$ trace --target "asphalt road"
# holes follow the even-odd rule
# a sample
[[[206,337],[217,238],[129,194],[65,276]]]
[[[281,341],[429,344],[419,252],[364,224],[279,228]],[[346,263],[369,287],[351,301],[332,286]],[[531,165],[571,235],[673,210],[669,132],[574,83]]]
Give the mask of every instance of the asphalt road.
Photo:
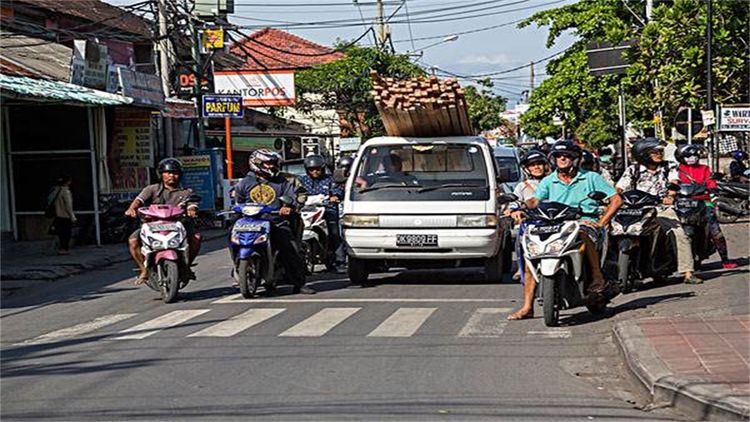
[[[221,240],[209,242],[198,262],[198,281],[190,284],[176,304],[164,305],[149,288],[132,286],[132,266],[126,263],[52,283],[44,289],[25,292],[3,299],[0,317],[1,335],[0,417],[4,420],[187,420],[270,420],[350,420],[597,419],[681,419],[678,414],[646,404],[626,373],[611,336],[612,323],[622,318],[678,312],[747,312],[747,265],[728,276],[724,273],[701,286],[646,286],[645,290],[617,298],[604,318],[594,318],[581,309],[565,312],[561,328],[547,329],[540,318],[506,323],[505,316],[520,303],[521,286],[514,283],[495,285],[482,283],[478,270],[425,271],[381,274],[375,288],[351,288],[342,275],[316,276],[317,296],[283,295],[269,299],[243,300],[231,286],[229,261]],[[739,238],[730,247],[747,249],[747,225],[736,225]]]

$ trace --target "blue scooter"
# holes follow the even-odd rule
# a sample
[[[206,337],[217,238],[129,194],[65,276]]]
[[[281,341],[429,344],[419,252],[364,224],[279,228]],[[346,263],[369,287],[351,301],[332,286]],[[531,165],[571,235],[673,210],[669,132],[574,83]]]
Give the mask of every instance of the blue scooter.
[[[275,289],[280,269],[274,264],[278,262],[271,248],[270,238],[271,234],[271,222],[263,217],[269,215],[278,215],[278,210],[270,206],[255,203],[235,204],[230,213],[242,215],[234,223],[231,229],[229,240],[229,246],[234,266],[234,277],[239,285],[242,296],[249,299],[253,297],[259,287],[263,286],[268,294]]]

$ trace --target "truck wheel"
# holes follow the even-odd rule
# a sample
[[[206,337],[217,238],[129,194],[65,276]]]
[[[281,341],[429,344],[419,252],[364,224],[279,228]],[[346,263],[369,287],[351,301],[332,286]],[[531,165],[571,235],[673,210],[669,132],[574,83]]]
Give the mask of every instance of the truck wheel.
[[[558,286],[555,278],[545,277],[547,276],[541,276],[543,307],[543,313],[545,325],[549,327],[556,327],[559,323],[559,306],[557,298],[557,288]]]
[[[369,275],[367,261],[353,257],[349,257],[348,262],[348,269],[347,267],[348,276],[352,284],[357,285],[363,285],[367,283]]]

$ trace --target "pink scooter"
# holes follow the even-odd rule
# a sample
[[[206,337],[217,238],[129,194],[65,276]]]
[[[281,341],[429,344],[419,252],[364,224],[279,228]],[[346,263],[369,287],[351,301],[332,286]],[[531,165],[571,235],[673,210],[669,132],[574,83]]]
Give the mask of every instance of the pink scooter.
[[[146,284],[151,288],[161,293],[162,300],[166,303],[172,303],[176,299],[179,288],[184,287],[188,282],[190,275],[188,260],[188,246],[186,229],[179,219],[186,213],[183,208],[170,205],[152,205],[137,209],[143,220],[140,232],[141,250],[149,276]]]

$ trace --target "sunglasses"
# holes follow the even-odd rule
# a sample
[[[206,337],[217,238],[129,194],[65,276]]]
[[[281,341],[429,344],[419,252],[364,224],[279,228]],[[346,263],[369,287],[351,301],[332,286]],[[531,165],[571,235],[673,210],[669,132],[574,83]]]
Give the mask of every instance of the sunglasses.
[[[313,172],[311,171],[322,171],[322,168],[320,167],[310,167],[306,170]]]

